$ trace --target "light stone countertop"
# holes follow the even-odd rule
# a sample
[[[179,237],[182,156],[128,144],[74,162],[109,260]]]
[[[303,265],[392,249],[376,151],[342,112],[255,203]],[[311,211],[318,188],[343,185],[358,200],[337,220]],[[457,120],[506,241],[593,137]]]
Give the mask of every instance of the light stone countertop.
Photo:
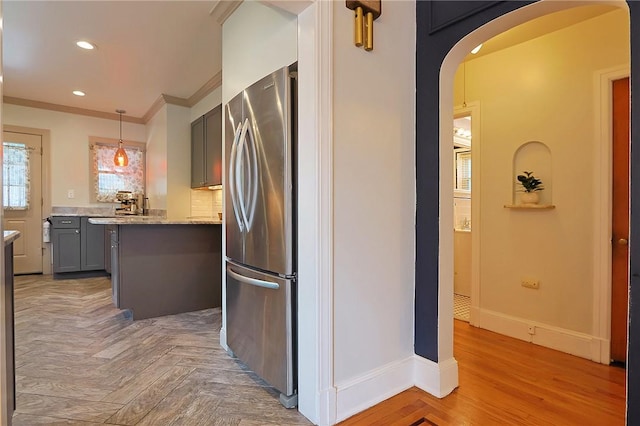
[[[20,237],[20,233],[19,231],[11,230],[5,230],[4,233],[4,240],[5,246],[13,242],[18,238]]]
[[[49,216],[52,217],[80,217],[84,216],[88,217],[103,218],[114,217],[116,213],[104,213],[88,214],[80,213],[82,214],[74,213],[67,212],[65,213],[53,213]]]
[[[132,215],[128,216],[108,217],[89,217],[89,223],[100,225],[177,225],[191,224],[195,225],[210,224],[215,224],[219,225],[223,223],[220,219],[212,217],[189,217],[173,219],[169,219],[158,216],[149,216]]]

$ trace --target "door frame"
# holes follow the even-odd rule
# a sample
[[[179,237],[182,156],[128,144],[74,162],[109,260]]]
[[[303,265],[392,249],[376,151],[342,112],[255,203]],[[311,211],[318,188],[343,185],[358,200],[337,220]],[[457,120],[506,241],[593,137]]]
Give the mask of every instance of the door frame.
[[[4,124],[3,131],[35,135],[41,137],[42,149],[41,177],[42,183],[42,200],[41,221],[43,221],[51,215],[51,166],[50,158],[51,152],[50,145],[50,130]],[[52,274],[52,266],[50,261],[51,257],[51,243],[42,243],[42,268],[43,274]]]
[[[594,269],[593,280],[593,310],[592,327],[594,335],[599,337],[598,345],[594,345],[592,357],[594,361],[604,364],[610,364],[612,292],[612,212],[613,208],[612,199],[612,174],[613,170],[612,157],[613,146],[612,127],[612,81],[630,76],[630,68],[627,64],[598,71],[594,77],[594,114],[594,136],[601,141],[596,145],[594,167],[594,226],[593,230],[594,234],[593,261]]]
[[[478,326],[480,293],[480,258],[481,254],[479,233],[480,235],[480,229],[479,224],[481,223],[480,206],[481,201],[477,184],[480,180],[480,169],[479,165],[481,161],[480,151],[481,143],[481,104],[478,100],[454,107],[453,117],[456,118],[460,116],[469,115],[471,118],[471,130],[472,136],[471,149],[472,169],[471,182],[471,192],[470,194],[471,202],[471,281],[470,313],[469,320],[470,325]],[[453,204],[453,191],[452,191],[451,201]]]

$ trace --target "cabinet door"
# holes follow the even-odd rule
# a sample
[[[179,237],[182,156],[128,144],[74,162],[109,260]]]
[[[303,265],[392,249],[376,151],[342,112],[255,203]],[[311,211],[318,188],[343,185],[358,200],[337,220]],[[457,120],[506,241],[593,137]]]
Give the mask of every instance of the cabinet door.
[[[205,140],[206,144],[205,157],[205,175],[206,185],[221,185],[222,181],[222,105],[218,106],[204,115],[205,123]]]
[[[82,217],[80,222],[81,226],[81,270],[100,270],[104,269],[104,225],[96,225],[88,222],[88,217]]]
[[[52,233],[53,241],[53,272],[57,273],[81,271],[80,238],[80,229],[66,228],[64,229],[53,229]]]
[[[107,273],[111,274],[111,234],[113,231],[114,225],[105,226],[104,233],[104,268]]]
[[[204,169],[205,155],[204,124],[204,116],[199,118],[191,124],[191,188],[204,187],[206,178]]]

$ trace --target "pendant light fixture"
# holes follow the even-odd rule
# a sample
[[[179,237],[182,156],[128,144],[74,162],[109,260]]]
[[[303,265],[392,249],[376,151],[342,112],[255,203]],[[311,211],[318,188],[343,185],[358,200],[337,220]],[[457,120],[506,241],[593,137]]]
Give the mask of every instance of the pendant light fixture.
[[[128,157],[123,147],[122,130],[122,114],[126,112],[125,110],[117,109],[116,111],[120,116],[120,135],[118,148],[115,154],[114,158],[114,162],[116,166],[124,167],[128,165]]]

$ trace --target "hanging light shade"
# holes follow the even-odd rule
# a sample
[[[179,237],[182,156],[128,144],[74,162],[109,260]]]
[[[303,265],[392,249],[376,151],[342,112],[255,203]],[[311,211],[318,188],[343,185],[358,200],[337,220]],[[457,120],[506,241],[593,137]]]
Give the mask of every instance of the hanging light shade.
[[[120,135],[118,148],[115,154],[114,158],[114,162],[116,166],[124,167],[128,165],[128,157],[123,147],[122,130],[122,114],[127,111],[119,109],[115,111],[120,115]]]

